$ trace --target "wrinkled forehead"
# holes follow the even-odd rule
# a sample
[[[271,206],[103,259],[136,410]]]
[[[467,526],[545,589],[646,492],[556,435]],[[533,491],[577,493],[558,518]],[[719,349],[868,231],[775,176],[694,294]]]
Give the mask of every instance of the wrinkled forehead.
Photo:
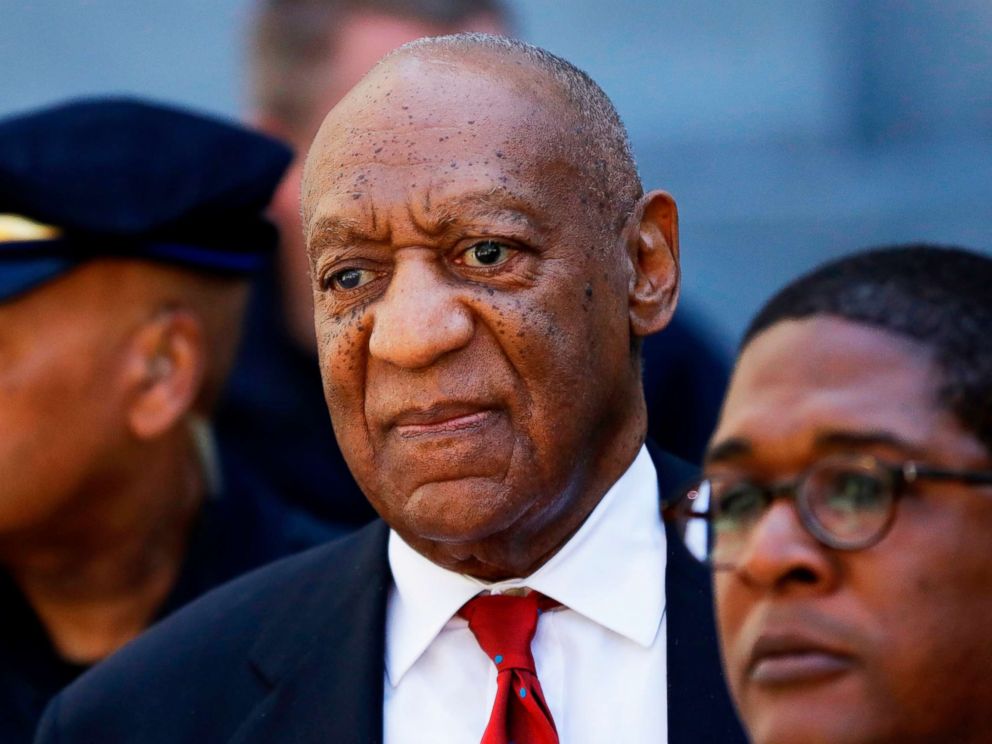
[[[342,173],[357,167],[373,166],[397,168],[436,166],[440,173],[479,163],[472,158],[487,160],[502,173],[496,179],[541,172],[548,164],[569,167],[573,158],[566,135],[565,108],[540,73],[523,70],[500,70],[498,75],[481,61],[408,57],[378,66],[328,114],[310,150],[304,175],[303,207],[305,219],[312,213],[316,201]]]
[[[473,113],[478,123],[504,127],[553,122],[565,115],[564,97],[560,88],[545,72],[522,60],[517,65],[506,58],[480,53],[474,56],[466,55],[422,56],[410,54],[386,60],[378,65],[350,91],[328,115],[325,125],[372,120],[395,126],[413,125],[428,126],[449,121],[460,114]],[[324,135],[333,140],[337,130],[322,128],[317,141]]]

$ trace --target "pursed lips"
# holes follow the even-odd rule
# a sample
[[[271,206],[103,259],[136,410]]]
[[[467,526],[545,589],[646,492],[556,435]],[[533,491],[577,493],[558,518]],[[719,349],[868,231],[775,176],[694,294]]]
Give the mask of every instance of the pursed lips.
[[[828,642],[801,631],[765,631],[757,640],[751,649],[746,669],[746,676],[753,683],[763,686],[784,686],[821,681],[847,672],[855,666],[855,658],[849,653]]]
[[[414,437],[430,435],[449,434],[478,429],[487,423],[497,414],[494,406],[472,402],[442,402],[420,407],[409,408],[391,418],[388,427],[403,437]]]

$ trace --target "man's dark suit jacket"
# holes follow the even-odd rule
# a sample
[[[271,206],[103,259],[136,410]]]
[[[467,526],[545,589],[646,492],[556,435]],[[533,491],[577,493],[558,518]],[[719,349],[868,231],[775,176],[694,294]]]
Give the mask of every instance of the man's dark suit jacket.
[[[327,542],[341,534],[276,498],[244,473],[232,467],[228,459],[221,453],[222,487],[204,502],[189,537],[181,571],[166,600],[156,613],[156,620],[164,618],[214,588],[271,562]],[[83,673],[86,667],[65,660],[54,647],[42,622],[10,576],[0,568],[0,744],[30,744],[47,703],[60,691]]]
[[[391,578],[387,556],[388,526],[377,520],[353,535],[266,567],[207,595],[81,678],[51,703],[40,728],[36,744],[176,744],[360,744],[382,741],[385,613]],[[708,572],[689,556],[678,537],[669,529],[667,572],[668,711],[669,741],[673,744],[745,742],[724,685],[715,637]],[[681,462],[652,452],[663,494],[671,492],[687,474]],[[658,705],[665,705],[665,691],[658,689]]]

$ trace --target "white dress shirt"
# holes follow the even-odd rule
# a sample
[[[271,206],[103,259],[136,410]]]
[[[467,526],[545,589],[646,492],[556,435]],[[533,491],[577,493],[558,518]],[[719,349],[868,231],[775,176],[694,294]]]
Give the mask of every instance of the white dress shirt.
[[[529,577],[488,584],[437,566],[412,549],[394,532],[390,534],[388,555],[394,581],[387,604],[384,697],[384,734],[386,744],[478,744],[489,720],[496,693],[496,667],[479,646],[466,621],[456,615],[463,604],[481,592],[528,588],[559,601],[563,607],[541,614],[532,647],[537,673],[562,744],[618,744],[667,741],[665,586],[666,536],[659,516],[657,475],[646,448],[642,448],[630,467],[612,487],[579,530],[554,557]]]

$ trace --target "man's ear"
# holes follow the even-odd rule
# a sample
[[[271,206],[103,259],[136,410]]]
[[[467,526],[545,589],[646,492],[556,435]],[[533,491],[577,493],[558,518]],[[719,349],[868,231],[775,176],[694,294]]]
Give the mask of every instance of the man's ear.
[[[161,312],[140,327],[133,337],[128,351],[127,382],[130,392],[128,401],[127,418],[130,431],[137,439],[150,440],[170,430],[192,410],[204,382],[206,353],[203,327],[198,318],[190,312],[182,309],[168,309]]]
[[[680,288],[680,276],[677,208],[674,200],[667,192],[656,190],[644,195],[637,204],[627,224],[627,247],[633,270],[629,288],[629,309],[631,329],[635,336],[643,337],[661,330],[669,323],[676,307]]]

